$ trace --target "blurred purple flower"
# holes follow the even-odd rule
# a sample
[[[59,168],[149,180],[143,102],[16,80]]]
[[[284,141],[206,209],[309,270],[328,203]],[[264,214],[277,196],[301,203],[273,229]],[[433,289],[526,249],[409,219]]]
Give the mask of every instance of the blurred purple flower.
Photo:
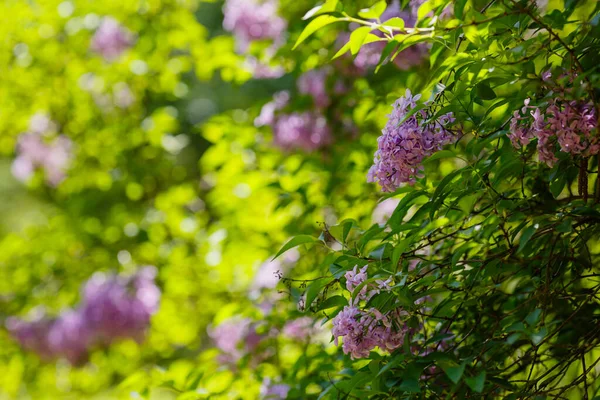
[[[43,313],[36,313],[35,317],[28,321],[13,317],[6,318],[6,328],[10,333],[20,344],[26,350],[37,353],[43,360],[50,360],[56,356],[50,347],[48,339],[48,333],[52,326],[53,320],[49,318]]]
[[[52,186],[56,186],[65,178],[67,169],[70,163],[72,156],[72,142],[66,137],[61,135],[56,138],[50,143],[46,143],[40,134],[30,133],[25,133],[19,136],[17,147],[17,156],[14,160],[11,169],[14,177],[21,181],[26,181],[30,179],[37,168],[44,170],[46,182]]]
[[[273,129],[274,133],[274,144],[284,150],[293,150],[300,149],[308,152],[316,150],[330,143],[332,139],[330,130],[325,117],[316,112],[305,112],[299,113],[284,114],[276,118]]]
[[[133,36],[130,31],[122,27],[122,26],[118,21],[111,17],[104,17],[94,35],[92,38],[91,45],[92,50],[101,55],[108,61],[112,61],[119,57],[119,56],[133,44]]]
[[[265,378],[262,383],[260,390],[260,399],[267,400],[282,400],[287,399],[288,393],[290,389],[290,386],[285,384],[273,384],[270,378]]]
[[[12,317],[7,319],[6,325],[8,330],[24,349],[37,353],[42,359],[47,360],[64,357],[73,365],[80,365],[86,361],[91,348],[98,345],[106,346],[116,339],[130,337],[138,341],[142,340],[149,323],[150,316],[157,311],[160,293],[154,282],[156,271],[154,267],[144,267],[133,276],[126,278],[98,273],[93,276],[86,284],[83,291],[83,304],[75,310],[65,310],[55,319],[48,318],[42,313],[38,313],[34,319],[27,321]]]
[[[224,17],[223,26],[225,30],[232,32],[235,37],[237,48],[239,52],[245,52],[252,41],[261,40],[274,40],[276,45],[281,43],[287,27],[287,21],[278,15],[278,11],[279,5],[277,0],[226,0],[223,9]]]
[[[300,341],[306,341],[317,332],[317,328],[314,326],[315,322],[312,318],[308,317],[302,317],[290,321],[285,324],[282,331],[283,334],[288,337]]]
[[[255,127],[268,126],[273,126],[275,122],[275,113],[280,110],[286,107],[289,102],[290,98],[289,92],[285,91],[281,91],[274,94],[272,101],[265,104],[262,108],[260,114],[254,121]]]
[[[100,273],[94,274],[84,287],[83,294],[83,312],[86,318],[88,327],[94,334],[97,340],[103,343],[109,343],[120,338],[132,338],[138,341],[142,341],[144,337],[152,315],[157,311],[160,299],[160,291],[153,282],[157,271],[152,267],[145,267],[134,276],[128,278]]]
[[[65,357],[72,365],[80,365],[87,361],[89,348],[92,344],[92,335],[87,324],[85,316],[78,310],[63,311],[53,323],[47,334],[47,339],[53,354]]]
[[[327,91],[326,81],[329,71],[325,69],[321,69],[319,70],[311,70],[304,73],[298,78],[297,83],[298,90],[301,94],[310,95],[313,99],[314,105],[319,108],[325,108],[331,103]]]
[[[234,364],[246,355],[255,350],[264,337],[256,332],[256,326],[249,318],[233,317],[223,322],[216,327],[210,327],[206,330],[213,341],[216,347],[223,353],[220,358],[221,363]]]

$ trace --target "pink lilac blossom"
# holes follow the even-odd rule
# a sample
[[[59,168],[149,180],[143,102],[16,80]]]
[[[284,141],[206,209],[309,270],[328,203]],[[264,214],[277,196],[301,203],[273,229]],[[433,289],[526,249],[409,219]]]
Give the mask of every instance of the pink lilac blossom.
[[[376,309],[364,310],[360,310],[354,306],[346,306],[333,320],[333,327],[332,332],[335,344],[337,345],[339,336],[343,338],[343,344],[342,348],[345,354],[350,354],[353,359],[358,358],[365,358],[369,356],[371,350],[377,347],[385,351],[392,351],[403,344],[407,329],[405,325],[400,318],[402,315],[400,311],[396,310],[383,314]]]
[[[66,176],[66,171],[72,159],[72,142],[66,137],[61,135],[49,142],[43,139],[40,134],[30,133],[25,133],[19,136],[17,147],[17,156],[14,160],[11,167],[12,173],[15,178],[23,182],[29,180],[38,168],[45,172],[45,179],[48,184],[52,186],[57,186]]]
[[[206,330],[213,341],[215,345],[222,353],[219,358],[221,362],[229,364],[234,364],[243,357],[256,349],[264,337],[256,332],[256,324],[252,322],[249,318],[233,317],[223,322],[216,327],[210,327]]]
[[[316,112],[305,112],[301,113],[294,113],[281,115],[276,118],[273,128],[275,145],[284,150],[301,150],[309,152],[323,147],[331,142],[331,133],[325,117]]]
[[[359,307],[360,302],[367,302],[376,294],[391,290],[391,278],[384,280],[378,280],[374,283],[366,283],[352,302],[340,312],[333,320],[332,334],[336,345],[338,345],[339,336],[343,338],[343,344],[342,348],[345,354],[350,354],[352,358],[364,358],[369,356],[370,351],[377,347],[385,351],[392,351],[402,345],[408,330],[401,318],[407,314],[399,308],[383,313],[375,308],[363,309]],[[352,270],[347,272],[345,276],[347,280],[346,287],[351,293],[368,279],[367,271],[368,265],[359,270],[357,266]]]
[[[118,21],[111,17],[104,17],[94,35],[91,42],[91,46],[92,50],[101,55],[106,61],[112,61],[119,57],[119,56],[133,44],[133,36],[130,31],[122,27],[122,26]]]
[[[224,29],[230,32],[235,36],[237,49],[241,52],[245,52],[252,41],[263,40],[273,40],[276,45],[281,43],[287,27],[287,21],[278,15],[278,11],[279,5],[277,0],[226,0],[223,9],[224,16],[223,25]]]
[[[311,70],[304,73],[298,78],[297,85],[299,93],[312,96],[314,105],[319,108],[325,108],[330,104],[330,100],[327,91],[326,81],[329,74],[329,71],[325,69],[321,69],[317,70]]]
[[[422,121],[427,117],[424,110],[418,111],[403,121],[409,111],[416,106],[416,101],[420,99],[420,95],[412,96],[408,88],[406,94],[394,103],[392,112],[386,125],[378,139],[378,147],[374,157],[374,164],[370,169],[368,175],[368,182],[377,182],[384,192],[392,192],[405,183],[412,184],[421,173],[423,159],[442,149],[443,146],[452,142],[454,137],[447,129],[448,125],[452,123],[454,119],[451,113],[440,116],[438,120],[427,124]]]
[[[128,337],[141,341],[150,322],[150,315],[157,311],[160,291],[154,283],[155,271],[154,267],[145,267],[129,278],[96,274],[86,284],[83,291],[84,300],[80,306],[73,310],[63,310],[57,318],[51,318],[40,312],[31,320],[27,321],[12,317],[7,319],[6,325],[8,330],[24,349],[35,352],[44,360],[48,361],[59,358],[64,358],[74,365],[81,365],[87,360],[89,352],[93,347],[106,346],[115,340]]]
[[[270,378],[265,378],[262,383],[259,394],[261,399],[266,400],[282,400],[287,399],[290,386],[282,383],[276,384],[273,383]]]
[[[551,167],[558,161],[555,152],[557,143],[561,152],[587,157],[598,154],[600,150],[600,136],[597,132],[598,124],[596,110],[592,103],[584,100],[570,100],[566,98],[572,89],[557,85],[553,91],[556,95],[548,101],[548,105],[544,110],[536,106],[530,106],[530,99],[526,99],[520,111],[515,111],[511,120],[509,137],[514,148],[520,148],[528,145],[533,139],[537,139],[537,147],[539,160]],[[550,85],[555,84],[549,80],[552,75],[550,70],[542,73],[542,80]],[[564,74],[558,79],[566,77],[569,82],[573,83],[573,75]]]

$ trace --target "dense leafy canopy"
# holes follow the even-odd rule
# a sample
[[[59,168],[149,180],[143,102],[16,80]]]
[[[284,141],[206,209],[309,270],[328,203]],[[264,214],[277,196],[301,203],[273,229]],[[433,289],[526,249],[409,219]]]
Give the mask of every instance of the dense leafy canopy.
[[[0,94],[0,399],[90,398],[197,399],[417,398],[600,399],[600,70],[600,3],[592,0],[437,0],[349,1],[274,0],[8,1],[2,6]]]

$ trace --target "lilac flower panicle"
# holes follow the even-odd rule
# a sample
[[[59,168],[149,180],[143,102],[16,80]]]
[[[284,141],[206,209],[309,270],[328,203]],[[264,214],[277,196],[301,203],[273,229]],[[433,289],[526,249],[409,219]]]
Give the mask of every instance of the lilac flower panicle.
[[[366,303],[377,293],[391,290],[391,277],[385,280],[381,279],[364,285],[359,294],[356,295],[356,299],[343,309],[332,321],[333,325],[332,332],[335,344],[339,345],[339,337],[343,338],[342,348],[345,354],[350,354],[352,358],[363,358],[368,357],[371,351],[377,347],[385,351],[391,351],[403,345],[407,330],[406,324],[401,320],[406,313],[399,308],[383,313],[375,308],[363,309],[359,304],[362,300]],[[352,270],[347,272],[345,276],[347,280],[346,287],[350,292],[354,291],[358,285],[368,282],[367,265],[359,270],[357,266]]]
[[[368,175],[368,182],[377,182],[384,192],[392,192],[405,183],[414,183],[417,177],[421,175],[423,168],[421,164],[424,159],[438,151],[445,145],[451,143],[454,139],[453,135],[447,130],[447,126],[455,121],[451,113],[440,116],[438,120],[427,124],[422,121],[427,117],[424,110],[418,111],[403,121],[410,110],[416,107],[416,102],[420,99],[420,95],[413,96],[408,88],[406,94],[394,103],[392,112],[386,125],[378,139],[378,147],[374,157],[374,164],[370,169]]]
[[[549,100],[547,107],[543,111],[539,106],[530,106],[530,99],[526,99],[521,110],[514,111],[510,126],[510,132],[508,136],[515,148],[520,148],[528,145],[532,140],[537,139],[537,148],[539,160],[551,167],[559,160],[555,155],[557,144],[561,152],[573,155],[593,156],[600,152],[600,136],[597,131],[598,125],[596,110],[592,103],[584,100],[570,100],[566,98],[573,89],[564,87],[551,81],[552,74],[549,70],[542,73],[542,80],[549,85],[557,85],[553,89],[557,95]],[[575,76],[569,74],[562,74],[559,79],[565,78],[572,85]]]
[[[284,114],[276,118],[273,128],[275,145],[284,150],[303,150],[308,152],[316,150],[330,143],[332,138],[329,126],[325,117],[318,113],[313,112]]]
[[[104,17],[101,22],[92,39],[91,44],[92,50],[101,55],[106,61],[112,61],[119,57],[124,51],[131,47],[133,43],[133,36],[130,31],[122,27],[122,26],[118,21],[111,17]]]
[[[58,358],[65,358],[73,365],[80,365],[87,361],[89,352],[94,347],[105,346],[117,339],[129,337],[140,341],[149,324],[149,316],[157,311],[160,292],[154,283],[155,273],[154,267],[145,267],[132,277],[124,278],[111,275],[95,274],[86,284],[83,291],[84,300],[80,306],[73,310],[63,310],[57,318],[51,318],[41,314],[30,321],[23,320],[12,317],[8,319],[6,324],[9,331],[24,349],[35,352],[43,359],[48,361]]]
[[[326,81],[329,71],[325,69],[321,69],[319,70],[311,70],[304,73],[299,77],[297,83],[298,91],[302,94],[309,95],[311,96],[316,107],[321,108],[325,108],[331,103],[327,91]]]
[[[232,32],[235,37],[238,51],[245,52],[252,41],[263,40],[274,40],[276,45],[282,42],[287,26],[287,21],[278,15],[278,11],[279,5],[277,0],[226,0],[223,9],[224,15],[223,26],[225,30]]]

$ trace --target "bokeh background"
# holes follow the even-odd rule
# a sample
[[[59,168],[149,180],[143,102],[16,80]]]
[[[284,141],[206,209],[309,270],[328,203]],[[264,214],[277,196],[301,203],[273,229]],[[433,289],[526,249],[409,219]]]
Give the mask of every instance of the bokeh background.
[[[186,0],[95,1],[7,0],[1,6],[0,99],[0,322],[9,327],[11,318],[29,321],[57,318],[84,301],[83,286],[96,274],[130,276],[147,264],[155,266],[162,297],[143,341],[124,336],[108,345],[92,345],[79,366],[60,356],[47,359],[23,347],[7,329],[0,329],[0,398],[134,398],[171,399],[192,391],[194,398],[257,398],[268,382],[275,382],[294,366],[301,354],[323,357],[334,352],[327,335],[308,342],[270,335],[265,347],[270,361],[238,371],[223,361],[208,331],[228,319],[270,320],[256,328],[261,335],[281,331],[286,323],[282,313],[303,316],[297,309],[303,286],[273,288],[293,266],[295,278],[312,277],[312,268],[292,254],[288,260],[269,262],[279,248],[295,233],[313,233],[343,217],[357,218],[368,225],[379,195],[364,183],[385,107],[377,112],[370,84],[385,87],[387,78],[420,80],[390,65],[369,83],[365,74],[345,77],[345,84],[358,90],[351,95],[341,95],[324,111],[335,124],[338,147],[312,153],[274,147],[271,130],[252,123],[278,90],[296,90],[297,77],[326,63],[338,48],[336,32],[324,33],[323,41],[292,51],[291,46],[306,23],[300,18],[314,5],[312,1],[282,1],[276,12],[288,22],[273,57],[273,39],[255,41],[242,51],[237,37],[223,27],[223,2]],[[40,161],[32,171],[19,171],[13,161],[24,152],[23,136],[39,130],[38,159],[52,153],[55,161]],[[122,49],[95,38],[108,18],[122,30]],[[295,108],[311,108],[310,96],[295,96]],[[357,109],[354,96],[361,91],[366,97]],[[58,138],[69,138],[62,154]],[[370,130],[373,137],[357,136],[359,130]],[[369,5],[364,0],[349,8]],[[109,31],[104,41],[116,40]],[[258,73],[260,62],[268,72]],[[84,334],[73,327],[75,338]],[[319,386],[307,389],[318,394]],[[58,176],[50,179],[52,167]],[[383,104],[391,103],[394,93]]]

